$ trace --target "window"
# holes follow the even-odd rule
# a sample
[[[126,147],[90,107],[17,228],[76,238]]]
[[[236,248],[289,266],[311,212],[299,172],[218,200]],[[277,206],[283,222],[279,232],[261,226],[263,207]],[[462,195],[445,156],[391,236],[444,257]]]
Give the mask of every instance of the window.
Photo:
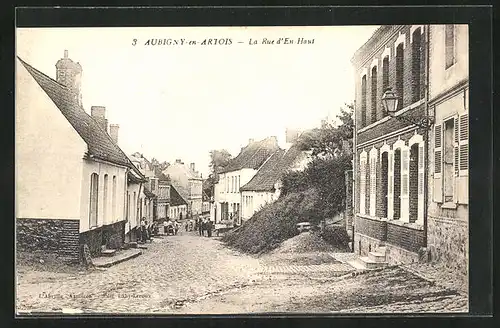
[[[381,158],[381,192],[382,196],[381,211],[381,217],[386,218],[387,218],[388,203],[389,199],[388,190],[388,152],[386,151],[382,153]]]
[[[367,85],[367,79],[365,74],[362,78],[361,89],[362,90],[361,93],[362,100],[361,101],[361,127],[367,126],[366,125],[366,97],[367,89],[366,91]]]
[[[89,220],[89,226],[90,228],[95,227],[97,226],[98,218],[98,190],[99,178],[98,174],[94,173],[91,175],[90,182],[90,193]]]
[[[404,50],[403,43],[401,43],[397,46],[396,51],[396,92],[399,98],[398,105],[398,109],[401,109],[403,107],[404,97],[403,83],[404,79]]]
[[[414,31],[412,38],[413,41],[412,46],[412,102],[416,102],[421,99],[421,83],[420,85],[421,77],[421,63],[422,46],[421,37],[421,29],[419,28]]]
[[[453,65],[456,61],[455,29],[455,25],[446,25],[445,28],[445,69],[447,69]]]
[[[109,175],[105,174],[103,184],[104,182],[103,191],[103,220],[104,224],[106,224],[108,216],[107,212],[108,208],[108,176]]]
[[[137,209],[136,211],[137,203],[137,198],[136,192],[133,193],[132,206],[132,212],[134,216],[135,214],[135,219],[139,224],[139,219],[137,217]],[[132,219],[134,218],[133,216]]]
[[[127,191],[126,195],[126,199],[125,210],[126,208],[125,216],[127,221],[129,220],[130,210],[130,196],[128,191]]]
[[[383,85],[383,90],[385,91],[389,86],[389,56],[387,56],[383,58],[382,71],[382,75],[383,75],[382,79]]]
[[[360,156],[360,168],[359,166],[360,174],[360,188],[359,192],[360,198],[360,208],[359,210],[361,214],[365,214],[366,192],[366,152],[362,152]]]
[[[378,101],[377,82],[377,68],[378,67],[374,66],[371,71],[371,123],[373,123],[377,121],[377,105]]]
[[[455,124],[456,118],[452,118],[447,120],[443,124],[443,151],[442,162],[443,184],[443,194],[444,202],[452,202],[454,193],[454,183],[455,165],[454,161],[455,145],[455,140],[458,138],[455,134]]]
[[[401,216],[401,149],[394,149],[394,159],[393,176],[394,174],[393,183],[393,219],[399,220]]]
[[[113,176],[112,181],[112,218],[111,218],[113,222],[116,218],[116,196],[117,198],[116,191],[116,176]]]
[[[370,212],[370,216],[375,216],[376,214],[376,195],[377,193],[376,188],[377,186],[376,181],[377,177],[376,173],[377,161],[377,149],[373,148],[370,152],[370,169],[369,173],[370,181],[370,206],[369,210]]]
[[[440,124],[435,124],[434,135],[434,178],[433,201],[440,203],[452,203],[468,204],[468,181],[467,177],[468,173],[468,113],[449,118]]]

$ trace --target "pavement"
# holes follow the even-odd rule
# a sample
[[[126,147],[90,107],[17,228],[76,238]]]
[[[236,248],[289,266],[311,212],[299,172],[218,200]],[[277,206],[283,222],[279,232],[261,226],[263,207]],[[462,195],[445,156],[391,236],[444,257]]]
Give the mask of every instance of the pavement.
[[[289,312],[313,313],[350,312],[362,313],[377,312],[467,312],[467,297],[450,287],[441,286],[399,267],[359,274],[345,262],[351,258],[352,254],[286,254],[278,256],[251,256],[226,248],[218,238],[201,237],[194,232],[179,231],[179,235],[155,239],[141,255],[108,268],[98,268],[87,271],[50,272],[24,266],[17,268],[16,292],[17,296],[16,308],[19,313],[44,313],[48,312],[66,314],[104,313],[143,314],[215,314]]]

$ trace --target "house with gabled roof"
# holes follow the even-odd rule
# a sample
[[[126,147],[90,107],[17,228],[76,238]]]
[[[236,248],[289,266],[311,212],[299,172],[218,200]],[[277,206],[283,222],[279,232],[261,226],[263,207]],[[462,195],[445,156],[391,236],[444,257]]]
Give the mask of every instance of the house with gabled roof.
[[[239,154],[229,162],[227,166],[222,170],[218,172],[219,180],[214,187],[214,200],[215,206],[213,214],[215,223],[226,221],[231,221],[241,225],[241,197],[240,188],[251,180],[265,161],[279,149],[277,138],[273,136],[257,141],[250,139],[248,145],[242,148]]]
[[[188,208],[187,212],[189,217],[196,217],[202,214],[202,189],[203,179],[200,173],[196,171],[195,163],[190,163],[188,167],[181,159],[176,159],[176,161],[163,170],[162,173],[169,176],[171,180],[171,184],[176,188],[179,193],[188,203]]]
[[[169,218],[170,218],[174,220],[178,219],[181,220],[186,218],[187,214],[188,207],[188,203],[179,193],[173,185],[170,185],[170,197]]]
[[[46,254],[52,253],[62,260],[72,262],[79,261],[82,247],[86,243],[92,255],[99,255],[102,247],[117,248],[124,242],[126,232],[137,225],[138,215],[137,197],[141,192],[145,178],[118,145],[118,125],[112,125],[108,128],[104,106],[92,106],[90,115],[83,109],[80,88],[82,65],[73,62],[65,50],[64,57],[56,63],[56,79],[49,77],[18,57],[16,61],[16,156],[15,160],[16,170],[16,250],[23,252],[33,252],[40,251]]]
[[[242,201],[241,210],[242,221],[250,219],[254,213],[267,204],[275,201],[280,197],[282,182],[282,178],[287,172],[294,171],[303,170],[307,165],[311,159],[309,152],[302,150],[296,145],[288,145],[283,149],[279,149],[268,158],[249,182],[242,186],[240,189]]]

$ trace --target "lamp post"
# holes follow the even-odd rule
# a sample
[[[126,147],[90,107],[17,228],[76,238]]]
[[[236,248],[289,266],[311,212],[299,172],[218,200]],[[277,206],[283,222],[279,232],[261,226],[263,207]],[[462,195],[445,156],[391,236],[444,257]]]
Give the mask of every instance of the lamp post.
[[[399,98],[397,94],[390,88],[387,88],[382,97],[382,103],[384,112],[388,115],[397,119],[417,126],[422,129],[429,130],[432,125],[434,121],[432,117],[430,117],[428,113],[423,117],[415,118],[408,118],[402,115],[396,115],[398,110]]]

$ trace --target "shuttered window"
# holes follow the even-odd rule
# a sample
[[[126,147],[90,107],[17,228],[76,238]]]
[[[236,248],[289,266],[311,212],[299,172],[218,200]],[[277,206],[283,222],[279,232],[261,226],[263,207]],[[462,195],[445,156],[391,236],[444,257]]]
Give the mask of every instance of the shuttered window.
[[[469,150],[468,139],[469,139],[468,135],[469,127],[468,114],[462,114],[459,119],[459,141],[458,139],[459,147],[459,169],[461,174],[467,174],[467,172],[462,171],[468,171],[468,163],[469,165],[468,156]]]
[[[360,199],[360,212],[361,214],[365,214],[366,192],[366,152],[363,152],[360,156],[360,193],[359,191]]]
[[[408,149],[403,149],[401,154],[402,158],[402,187],[401,189],[404,196],[408,195],[409,173],[409,153]]]
[[[376,214],[376,190],[377,184],[376,182],[377,176],[376,172],[377,168],[377,153],[378,153],[376,148],[373,148],[370,152],[370,207],[370,216],[375,216]]]
[[[436,125],[435,128],[435,141],[434,145],[435,151],[434,149],[435,155],[435,160],[434,173],[441,173],[442,163],[442,126],[440,125]]]

